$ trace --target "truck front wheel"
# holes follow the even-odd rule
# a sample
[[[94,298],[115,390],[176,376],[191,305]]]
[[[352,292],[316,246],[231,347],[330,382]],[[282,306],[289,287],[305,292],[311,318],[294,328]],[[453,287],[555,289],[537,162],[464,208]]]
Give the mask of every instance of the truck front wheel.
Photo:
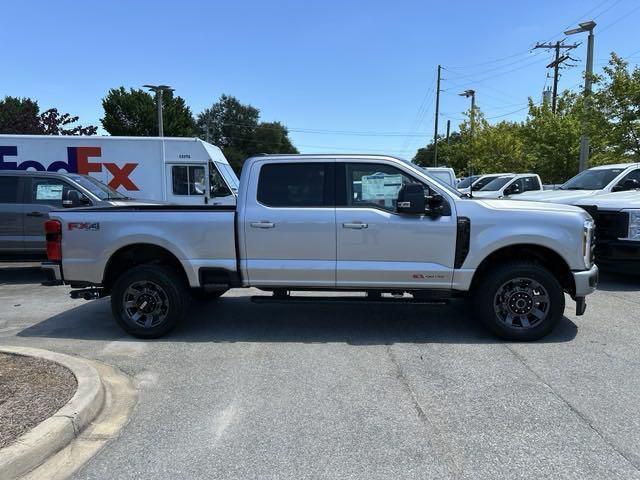
[[[111,305],[113,314],[117,322],[127,333],[140,338],[157,338],[164,335],[173,329],[181,321],[184,316],[187,305],[185,301],[187,294],[183,279],[171,268],[160,265],[140,265],[126,272],[119,277],[114,284],[111,293]]]
[[[526,262],[514,262],[501,265],[491,270],[476,284],[474,296],[475,311],[479,314],[481,321],[492,331],[501,338],[520,341],[531,341],[539,339],[550,333],[563,316],[565,305],[563,289],[553,274],[542,265]]]

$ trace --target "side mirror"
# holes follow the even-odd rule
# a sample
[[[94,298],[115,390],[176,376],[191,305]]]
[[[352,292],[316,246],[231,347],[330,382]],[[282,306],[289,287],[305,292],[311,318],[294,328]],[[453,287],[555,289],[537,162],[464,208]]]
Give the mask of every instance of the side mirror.
[[[626,191],[630,190],[639,189],[640,187],[640,183],[638,180],[634,179],[627,179],[623,181],[623,182],[616,185],[612,188],[613,193],[614,192],[621,191]]]
[[[422,215],[425,214],[426,208],[426,203],[424,186],[420,184],[406,184],[399,189],[396,210],[398,213],[411,214],[418,214]]]
[[[63,207],[68,208],[77,207],[90,204],[89,200],[76,190],[69,190],[67,193],[65,198],[62,203]]]
[[[432,217],[436,217],[441,215],[442,213],[444,202],[442,195],[435,193],[428,197],[428,209],[429,213]]]

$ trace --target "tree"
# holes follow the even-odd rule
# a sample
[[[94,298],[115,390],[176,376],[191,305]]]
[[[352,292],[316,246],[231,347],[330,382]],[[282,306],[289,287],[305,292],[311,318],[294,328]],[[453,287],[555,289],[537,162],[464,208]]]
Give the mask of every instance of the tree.
[[[0,103],[0,133],[9,134],[67,135],[95,135],[98,127],[90,126],[74,125],[78,120],[79,116],[73,116],[68,113],[60,114],[57,108],[52,108],[40,114],[37,102],[27,98],[19,98],[6,96]]]
[[[28,98],[21,98],[6,96],[0,103],[0,133],[5,134],[41,134],[42,132],[40,121],[38,103]]]
[[[612,53],[609,63],[604,69],[604,75],[595,76],[595,82],[598,88],[593,95],[589,118],[591,136],[600,137],[607,148],[602,150],[594,159],[597,163],[620,161],[627,157],[634,157],[636,161],[640,161],[640,67],[636,66],[633,71],[629,71],[627,62]]]
[[[263,123],[259,122],[260,112],[256,107],[242,103],[234,97],[223,94],[218,101],[209,108],[200,113],[197,118],[197,129],[201,138],[220,147],[233,168],[239,172],[245,159],[252,155],[259,153],[298,153],[288,136],[288,130],[279,122],[269,122]]]
[[[68,113],[60,114],[56,107],[43,112],[40,116],[40,120],[41,126],[45,135],[95,135],[97,132],[97,126],[88,126],[84,127],[81,125],[72,126],[78,121],[79,117],[77,116],[72,116]]]
[[[140,89],[132,89],[128,91],[123,87],[116,89],[111,89],[102,101],[105,116],[100,120],[104,128],[110,135],[127,136],[158,136],[158,130],[157,107],[154,96]],[[193,115],[183,98],[173,95],[172,91],[164,91],[163,96],[163,128],[165,136],[180,137],[186,137],[195,135]]]

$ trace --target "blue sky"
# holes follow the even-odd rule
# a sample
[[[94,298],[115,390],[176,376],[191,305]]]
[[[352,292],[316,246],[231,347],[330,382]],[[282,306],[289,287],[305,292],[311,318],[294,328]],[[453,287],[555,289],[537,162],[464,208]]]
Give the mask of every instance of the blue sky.
[[[263,121],[280,120],[291,129],[292,140],[302,152],[376,152],[410,157],[433,136],[435,75],[437,63],[443,64],[440,129],[443,133],[449,118],[454,130],[469,102],[457,95],[462,89],[476,88],[478,105],[491,121],[525,118],[528,95],[539,101],[544,84],[552,85],[545,68],[552,52],[528,51],[538,41],[556,41],[568,26],[596,17],[595,64],[599,70],[612,50],[627,57],[632,64],[640,63],[640,4],[638,0],[488,1],[435,2],[431,1],[190,1],[35,1],[3,2],[0,35],[2,58],[0,95],[25,96],[38,100],[42,110],[53,106],[80,116],[81,122],[99,125],[102,110],[100,101],[110,87],[139,87],[146,83],[169,83],[197,114],[225,92],[259,108]],[[563,71],[560,88],[579,87],[586,54],[586,38],[579,34],[567,40],[585,41],[573,54],[578,66]]]

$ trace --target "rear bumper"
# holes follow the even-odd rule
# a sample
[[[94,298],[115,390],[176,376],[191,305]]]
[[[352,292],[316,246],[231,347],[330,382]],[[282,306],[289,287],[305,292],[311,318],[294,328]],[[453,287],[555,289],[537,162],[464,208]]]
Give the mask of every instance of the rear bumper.
[[[41,268],[45,276],[45,279],[42,283],[42,285],[48,286],[59,285],[64,284],[62,274],[61,265],[56,262],[46,261],[41,263]]]

